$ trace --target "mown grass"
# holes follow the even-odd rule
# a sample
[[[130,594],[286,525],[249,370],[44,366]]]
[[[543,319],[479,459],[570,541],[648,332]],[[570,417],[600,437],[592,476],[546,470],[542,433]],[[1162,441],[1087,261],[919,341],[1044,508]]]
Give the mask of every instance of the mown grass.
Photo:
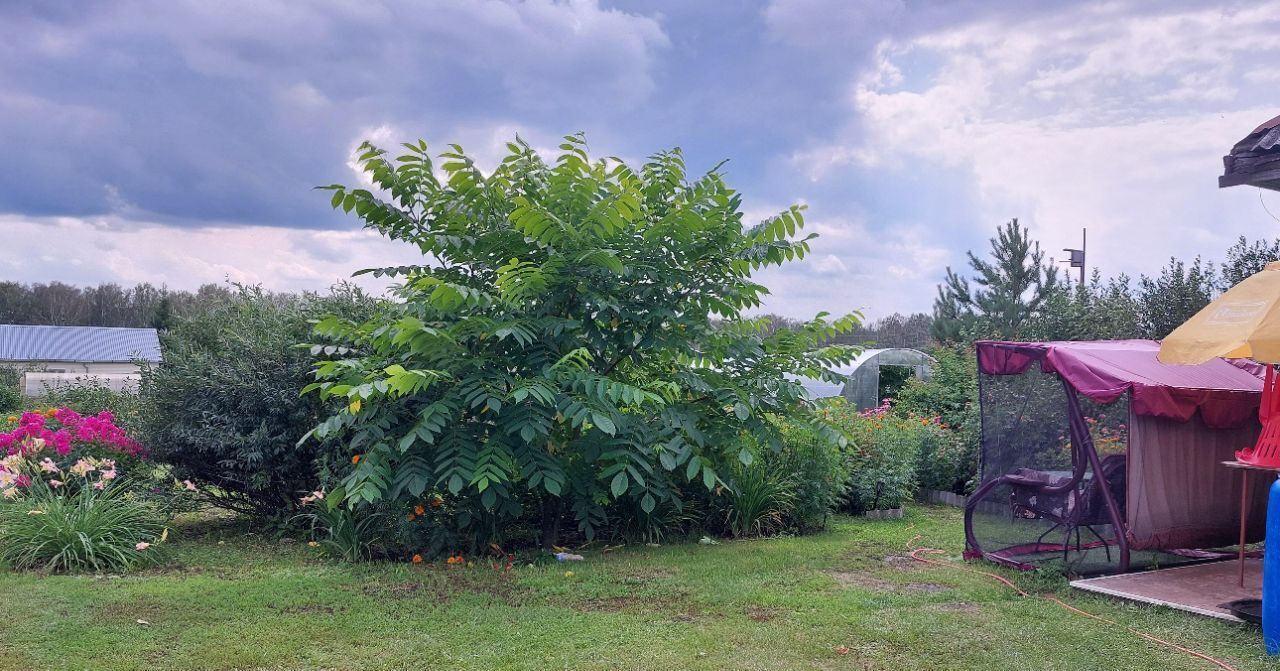
[[[901,521],[834,520],[829,533],[807,537],[723,542],[718,545],[632,546],[569,565],[519,567],[507,574],[491,567],[395,564],[342,565],[325,561],[305,545],[246,534],[234,526],[193,526],[175,535],[171,567],[125,576],[43,576],[0,572],[0,669],[1087,669],[1207,669],[1210,664],[1136,638],[1123,630],[1069,614],[1048,601],[1023,599],[989,579],[950,568],[923,566],[903,557],[910,541],[947,550],[953,560],[961,547],[961,514],[955,509],[915,508]],[[1262,654],[1258,629],[1073,593],[1057,576],[1004,574],[1036,592],[1055,592],[1081,608],[1229,661],[1242,670],[1272,668]]]

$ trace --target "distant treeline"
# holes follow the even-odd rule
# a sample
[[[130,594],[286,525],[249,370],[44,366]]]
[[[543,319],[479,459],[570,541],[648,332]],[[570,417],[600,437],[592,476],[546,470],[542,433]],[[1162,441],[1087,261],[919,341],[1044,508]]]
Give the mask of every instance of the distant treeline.
[[[1123,274],[1105,278],[1096,268],[1086,282],[1078,282],[1047,262],[1042,248],[1015,219],[998,229],[991,241],[988,257],[969,252],[967,276],[949,269],[935,301],[932,325],[935,340],[966,345],[980,339],[1037,340],[1162,339],[1221,293],[1280,258],[1280,239],[1249,240],[1242,236],[1225,251],[1225,259],[1216,263],[1197,256],[1189,261],[1172,258],[1153,275],[1141,274],[1136,281]]]
[[[8,281],[0,283],[0,323],[21,324],[166,328],[175,315],[206,311],[212,305],[226,300],[233,294],[230,285],[205,284],[195,291],[176,290],[144,283],[131,287],[108,283],[83,288],[59,282],[25,284]]]
[[[931,334],[934,317],[923,313],[915,313],[908,315],[896,313],[880,319],[864,323],[855,330],[837,337],[834,342],[845,344],[853,344],[881,348],[890,348],[899,347],[921,349],[928,347],[933,341]],[[771,320],[771,329],[794,328],[801,322],[785,317],[771,314],[765,316]]]

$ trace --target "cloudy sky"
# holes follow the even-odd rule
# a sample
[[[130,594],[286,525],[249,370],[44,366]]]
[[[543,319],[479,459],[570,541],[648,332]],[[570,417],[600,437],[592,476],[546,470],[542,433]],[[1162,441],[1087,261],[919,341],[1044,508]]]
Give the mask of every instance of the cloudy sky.
[[[1088,226],[1091,262],[1108,274],[1154,272],[1172,255],[1218,257],[1237,235],[1280,237],[1280,193],[1263,203],[1256,188],[1216,189],[1222,154],[1255,126],[1279,113],[1272,93],[1280,86],[1280,2],[1074,2],[897,0],[633,1],[366,0],[213,2],[173,0],[84,3],[7,0],[0,10],[0,279],[85,283],[148,281],[185,289],[229,278],[289,290],[323,287],[359,268],[410,262],[413,251],[361,231],[356,220],[332,212],[316,184],[354,181],[350,150],[366,138],[385,144],[423,138],[438,148],[454,141],[489,163],[516,132],[536,146],[552,146],[562,134],[585,130],[594,153],[636,158],[679,145],[696,170],[725,160],[753,221],[795,202],[808,203],[810,227],[822,235],[807,262],[769,274],[769,310],[793,316],[863,309],[870,317],[927,309],[946,266],[962,264],[965,250],[984,246],[996,225],[1016,216],[1051,250],[1074,245]]]

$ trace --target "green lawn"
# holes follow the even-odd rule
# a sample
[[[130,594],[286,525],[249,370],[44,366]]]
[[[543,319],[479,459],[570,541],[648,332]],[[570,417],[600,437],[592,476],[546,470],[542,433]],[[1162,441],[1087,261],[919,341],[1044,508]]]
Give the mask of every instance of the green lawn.
[[[1025,600],[986,578],[948,568],[925,567],[902,557],[910,538],[957,555],[961,545],[961,512],[950,508],[916,508],[902,521],[835,520],[829,533],[805,537],[656,547],[632,546],[569,565],[521,567],[508,574],[481,567],[397,564],[343,565],[327,562],[304,544],[280,542],[211,523],[184,528],[171,542],[175,560],[170,568],[127,576],[40,576],[0,573],[0,669],[1088,669],[1209,669],[1211,665],[1066,612],[1045,600]],[[1079,607],[1226,660],[1241,669],[1272,668],[1262,655],[1259,630],[1173,612],[1071,593],[1058,577],[1004,573],[1037,592],[1058,591]]]

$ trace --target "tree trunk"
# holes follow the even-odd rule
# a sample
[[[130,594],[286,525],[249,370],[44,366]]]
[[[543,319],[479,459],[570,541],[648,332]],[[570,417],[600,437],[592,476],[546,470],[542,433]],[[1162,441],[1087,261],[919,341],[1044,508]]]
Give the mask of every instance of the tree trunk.
[[[562,497],[544,494],[541,503],[541,511],[542,549],[549,549],[558,544],[564,503]]]

